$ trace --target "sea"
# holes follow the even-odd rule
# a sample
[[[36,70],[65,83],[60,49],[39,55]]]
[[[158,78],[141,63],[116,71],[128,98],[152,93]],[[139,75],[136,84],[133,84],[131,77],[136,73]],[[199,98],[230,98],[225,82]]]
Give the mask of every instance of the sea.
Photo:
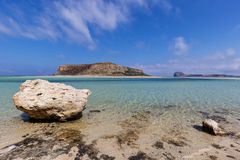
[[[20,84],[27,80],[40,79],[44,79],[51,82],[62,83],[72,86],[79,89],[90,89],[92,93],[88,100],[86,108],[83,112],[83,116],[78,120],[61,124],[64,126],[71,126],[77,128],[87,135],[89,139],[95,139],[108,134],[118,134],[124,128],[122,124],[128,124],[133,125],[133,117],[135,124],[136,119],[141,118],[141,122],[136,122],[141,129],[142,126],[144,133],[162,136],[164,134],[185,132],[193,144],[196,138],[202,133],[197,130],[197,125],[201,125],[202,120],[213,115],[217,115],[218,120],[228,120],[233,119],[231,125],[233,129],[240,130],[239,124],[240,120],[240,79],[188,78],[143,78],[89,77],[78,77],[30,76],[0,77],[0,147],[3,147],[17,140],[19,135],[28,134],[33,130],[43,124],[28,122],[27,117],[21,111],[17,110],[13,103],[12,97],[19,89]],[[90,112],[93,110],[99,110],[99,112]],[[209,139],[205,142],[208,143]]]
[[[91,109],[109,109],[127,112],[144,109],[160,108],[170,106],[182,106],[182,109],[187,110],[212,110],[221,108],[222,109],[236,109],[240,108],[240,80],[236,79],[200,79],[194,78],[190,79],[186,78],[90,78],[68,77],[32,77],[0,77],[0,118],[3,119],[17,116],[22,113],[16,109],[13,103],[12,98],[15,93],[18,92],[20,84],[27,80],[34,79],[44,79],[53,82],[63,83],[79,89],[90,89],[92,92],[87,105]]]

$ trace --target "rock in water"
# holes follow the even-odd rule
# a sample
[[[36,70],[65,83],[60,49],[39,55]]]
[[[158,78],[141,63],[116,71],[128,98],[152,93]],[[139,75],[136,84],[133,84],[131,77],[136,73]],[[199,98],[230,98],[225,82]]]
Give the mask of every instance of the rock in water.
[[[205,131],[206,131],[211,134],[216,135],[224,135],[225,133],[222,128],[220,128],[218,123],[215,121],[211,119],[207,119],[202,122],[204,132]]]
[[[88,96],[91,94],[91,91],[87,89],[80,90],[64,84],[58,83],[51,83],[45,80],[36,79],[38,80],[28,80],[20,85],[20,91],[13,96],[13,100],[16,108],[27,113],[31,117],[35,119],[45,119],[63,121],[74,118],[78,117],[84,109],[86,105]]]

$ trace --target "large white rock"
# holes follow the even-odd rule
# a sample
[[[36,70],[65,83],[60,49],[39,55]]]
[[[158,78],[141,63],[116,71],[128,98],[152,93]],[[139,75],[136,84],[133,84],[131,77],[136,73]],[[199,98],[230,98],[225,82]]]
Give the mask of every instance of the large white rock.
[[[91,91],[87,89],[80,90],[64,84],[58,83],[51,83],[45,80],[36,79],[38,80],[28,80],[20,85],[20,91],[13,96],[13,100],[15,105],[17,109],[27,113],[31,117],[37,119],[49,119],[62,121],[79,116],[84,109],[86,105],[88,96],[91,94]]]
[[[218,123],[215,121],[211,119],[206,119],[202,122],[203,128],[206,132],[207,131],[212,134],[217,135],[224,135],[225,133],[222,128],[220,128]]]

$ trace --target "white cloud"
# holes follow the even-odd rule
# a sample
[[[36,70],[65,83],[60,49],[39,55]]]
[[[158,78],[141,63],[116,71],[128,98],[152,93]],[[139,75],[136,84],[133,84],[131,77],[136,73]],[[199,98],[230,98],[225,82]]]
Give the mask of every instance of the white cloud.
[[[177,71],[181,71],[187,73],[216,73],[233,74],[240,75],[240,57],[236,54],[236,50],[233,48],[229,48],[224,51],[216,53],[209,54],[208,56],[200,58],[193,58],[181,57],[177,59],[172,59],[165,63],[160,64],[144,65],[137,65],[133,66],[144,70],[145,70],[145,72],[156,75],[166,75],[170,76],[171,75],[175,72]]]
[[[8,34],[11,34],[11,30],[4,25],[0,23],[0,32]]]
[[[9,66],[5,66],[0,64],[0,75],[10,75],[15,74],[15,70],[11,69],[13,68]]]
[[[236,54],[236,50],[233,48],[228,48],[226,51],[226,55],[229,56],[234,56]]]
[[[187,43],[184,38],[185,37],[180,37],[182,36],[174,38],[173,42],[172,43],[169,48],[171,50],[169,51],[173,51],[176,55],[185,55],[188,51],[190,47],[189,43],[188,45]]]
[[[161,8],[163,10],[168,13],[174,9],[174,8],[170,2],[169,0],[161,0],[160,2],[159,0],[159,5]]]
[[[236,50],[233,48],[229,48],[224,51],[218,52],[208,57],[208,59],[215,60],[226,60],[235,56],[236,54]]]
[[[32,39],[46,39],[44,38],[51,39],[56,39],[58,35],[57,35],[58,33],[52,25],[48,20],[41,17],[37,17],[38,25],[34,26],[23,23],[21,24],[16,20],[9,17],[5,17],[5,19],[3,23],[1,23],[1,18],[0,21],[0,33],[13,36],[24,37]]]
[[[30,7],[38,6],[38,9],[32,7],[31,10],[25,10],[19,6],[6,4],[5,8],[11,8],[11,10],[8,14],[0,13],[0,33],[34,39],[49,39],[53,40],[62,39],[86,44],[90,48],[95,48],[95,37],[94,33],[96,30],[109,31],[115,30],[119,25],[130,21],[133,8],[148,8],[153,5],[158,4],[162,10],[171,11],[173,7],[169,0],[99,0],[64,0],[62,1],[38,1],[39,5],[30,5]],[[43,3],[43,5],[39,4]]]

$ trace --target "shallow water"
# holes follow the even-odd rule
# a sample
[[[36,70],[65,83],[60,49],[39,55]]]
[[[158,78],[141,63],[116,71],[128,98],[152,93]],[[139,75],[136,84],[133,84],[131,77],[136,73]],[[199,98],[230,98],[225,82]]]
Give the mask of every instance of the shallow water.
[[[238,80],[201,79],[184,79],[162,78],[156,78],[152,79],[140,78],[137,79],[133,78],[78,78],[43,77],[0,77],[0,114],[1,118],[10,118],[14,116],[18,116],[20,112],[17,111],[13,105],[12,100],[12,96],[18,91],[19,85],[27,79],[34,79],[39,78],[46,79],[52,82],[59,82],[67,84],[79,89],[86,88],[90,89],[93,93],[89,99],[88,108],[97,109],[105,109],[118,110],[122,112],[127,112],[142,109],[160,108],[169,105],[185,106],[182,109],[190,110],[189,109],[197,110],[206,109],[208,110],[220,108],[232,109],[236,108],[240,108],[240,81]]]
[[[60,82],[81,89],[87,88],[91,90],[92,94],[89,98],[86,111],[85,110],[81,119],[74,121],[60,124],[60,127],[64,127],[81,130],[87,137],[89,142],[106,136],[126,134],[128,130],[138,133],[138,144],[142,144],[139,148],[149,148],[158,138],[166,139],[166,136],[179,137],[184,136],[188,138],[187,142],[191,148],[186,148],[186,153],[190,153],[191,149],[202,147],[217,140],[203,135],[192,126],[201,124],[201,121],[206,117],[205,112],[210,114],[219,114],[232,123],[229,128],[236,132],[240,130],[239,124],[240,114],[240,80],[234,79],[187,79],[165,78],[89,78],[67,77],[0,77],[0,147],[10,144],[24,134],[28,133],[45,124],[24,122],[20,112],[13,106],[12,97],[19,89],[19,85],[27,79],[35,79],[39,78],[48,80],[52,82]],[[101,113],[89,113],[90,109],[100,109]],[[101,148],[105,148],[110,144],[101,144],[99,140]]]

